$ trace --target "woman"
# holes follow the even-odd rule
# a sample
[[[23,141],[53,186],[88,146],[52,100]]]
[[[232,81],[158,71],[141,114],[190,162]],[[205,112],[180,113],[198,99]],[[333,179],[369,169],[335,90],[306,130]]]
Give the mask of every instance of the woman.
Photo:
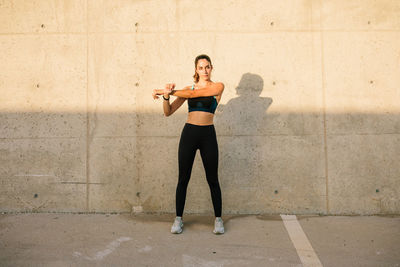
[[[211,81],[212,64],[210,58],[203,54],[196,57],[195,62],[195,73],[193,77],[195,82],[192,86],[188,86],[181,90],[174,90],[176,84],[166,84],[165,89],[153,90],[153,98],[157,99],[159,95],[163,95],[163,107],[165,116],[171,116],[188,98],[188,116],[187,121],[182,131],[180,139],[178,152],[179,172],[179,178],[176,190],[176,217],[170,232],[178,234],[182,232],[183,223],[182,218],[186,197],[187,187],[190,179],[193,163],[197,149],[200,149],[202,159],[206,174],[207,181],[210,188],[215,217],[215,226],[213,232],[216,234],[224,234],[224,228],[221,216],[222,208],[221,192],[218,178],[218,147],[215,129],[213,123],[214,112],[221,98],[224,88],[224,83]],[[172,104],[169,103],[170,95],[178,96]]]

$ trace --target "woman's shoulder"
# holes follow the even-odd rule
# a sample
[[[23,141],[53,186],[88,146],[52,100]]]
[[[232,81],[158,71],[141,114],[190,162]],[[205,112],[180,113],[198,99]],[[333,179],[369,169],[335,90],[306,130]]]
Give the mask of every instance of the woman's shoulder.
[[[224,83],[222,82],[213,82],[213,85],[221,86],[224,87]]]
[[[224,89],[224,83],[222,82],[214,82],[213,85],[216,86],[220,87],[220,88]]]

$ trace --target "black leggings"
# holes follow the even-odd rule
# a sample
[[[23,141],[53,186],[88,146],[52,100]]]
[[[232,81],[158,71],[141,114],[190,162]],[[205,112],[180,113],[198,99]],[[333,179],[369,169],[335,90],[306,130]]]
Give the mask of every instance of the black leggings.
[[[215,217],[221,217],[222,204],[220,187],[218,179],[218,145],[214,125],[207,125],[203,126],[186,123],[182,131],[179,146],[178,154],[179,168],[179,178],[176,190],[176,216],[182,216],[186,198],[187,187],[190,179],[193,163],[197,149],[200,149],[201,156],[205,170],[207,181],[210,188]]]

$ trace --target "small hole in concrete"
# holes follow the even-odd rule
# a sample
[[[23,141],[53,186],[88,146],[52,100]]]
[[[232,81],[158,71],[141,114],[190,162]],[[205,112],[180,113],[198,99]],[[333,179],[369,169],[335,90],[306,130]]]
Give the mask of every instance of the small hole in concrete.
[[[274,80],[272,84],[275,85],[276,85],[276,82]]]
[[[136,81],[135,86],[139,86],[139,83],[137,82]]]
[[[372,80],[371,79],[370,84],[373,84],[374,81]]]
[[[275,190],[274,193],[277,194],[278,192],[278,190]]]
[[[34,194],[34,198],[37,198],[38,196],[38,194]]]
[[[136,22],[135,24],[136,28],[138,26],[138,22]]]
[[[36,87],[39,88],[39,84],[37,84]]]
[[[274,22],[271,22],[270,25],[273,26],[274,24]]]
[[[46,26],[43,24],[41,24],[41,27],[44,28]]]
[[[376,189],[376,191],[378,194],[380,190],[378,189]]]
[[[137,192],[136,195],[137,196],[139,197],[140,196],[140,192]]]
[[[371,24],[371,22],[369,21],[366,23]]]

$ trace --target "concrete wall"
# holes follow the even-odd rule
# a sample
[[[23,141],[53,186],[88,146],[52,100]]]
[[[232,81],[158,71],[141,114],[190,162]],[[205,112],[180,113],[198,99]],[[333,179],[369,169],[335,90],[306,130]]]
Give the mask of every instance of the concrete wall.
[[[162,88],[166,82],[175,82],[179,88],[192,84],[194,57],[201,53],[209,54],[214,64],[213,80],[225,82],[225,90],[214,119],[219,145],[219,175],[223,199],[223,213],[311,213],[334,214],[387,214],[400,213],[400,0],[335,0],[234,1],[154,0],[58,0],[36,1],[9,0],[0,3],[0,211],[25,211],[122,212],[126,211],[175,212],[175,189],[178,173],[177,151],[180,134],[187,117],[186,103],[171,117],[163,117],[162,102],[153,100],[151,94],[153,88]],[[210,194],[199,152],[197,154],[188,191],[185,212],[213,213]]]

